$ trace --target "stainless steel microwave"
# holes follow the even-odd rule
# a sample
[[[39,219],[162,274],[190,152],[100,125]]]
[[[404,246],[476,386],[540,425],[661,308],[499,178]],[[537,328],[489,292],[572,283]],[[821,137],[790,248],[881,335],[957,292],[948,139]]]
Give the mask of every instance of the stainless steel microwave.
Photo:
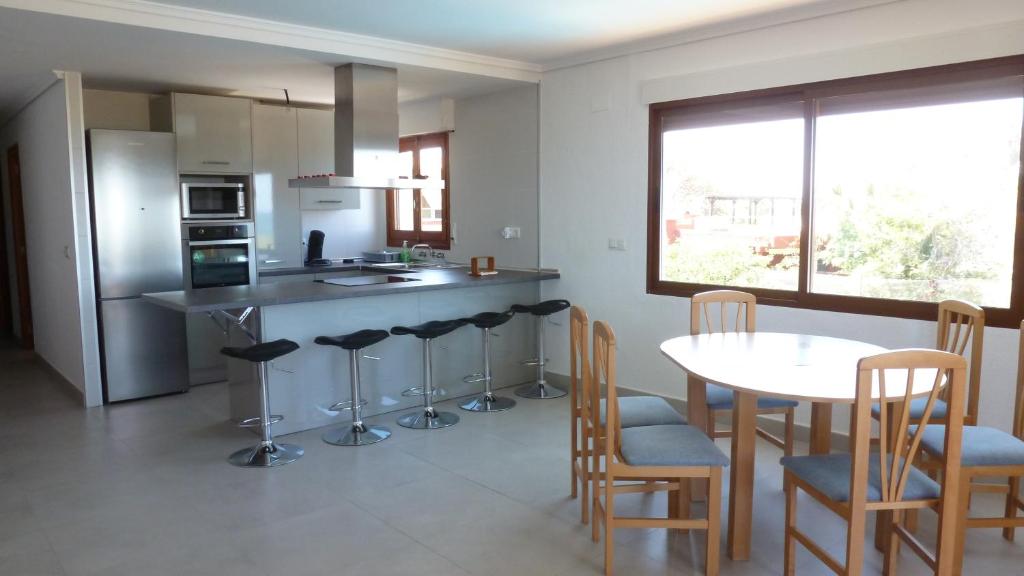
[[[186,220],[240,219],[249,219],[249,215],[246,188],[243,183],[222,183],[181,183],[182,209],[182,218]]]

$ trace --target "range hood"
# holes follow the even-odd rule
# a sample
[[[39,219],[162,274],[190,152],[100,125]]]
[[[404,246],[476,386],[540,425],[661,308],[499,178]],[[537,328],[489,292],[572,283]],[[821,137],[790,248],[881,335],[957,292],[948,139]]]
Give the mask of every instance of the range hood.
[[[396,69],[370,65],[352,63],[335,67],[335,92],[334,137],[335,173],[341,176],[314,176],[289,179],[289,188],[436,189],[445,188],[444,180],[398,178],[399,160],[398,86]]]

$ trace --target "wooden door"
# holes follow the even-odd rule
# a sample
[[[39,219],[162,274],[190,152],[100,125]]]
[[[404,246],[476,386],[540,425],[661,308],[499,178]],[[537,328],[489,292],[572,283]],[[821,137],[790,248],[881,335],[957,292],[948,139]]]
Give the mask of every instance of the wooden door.
[[[19,314],[22,347],[29,350],[34,349],[34,342],[27,257],[27,248],[21,182],[19,151],[16,144],[7,150],[7,169],[11,200],[11,217],[12,225]]]

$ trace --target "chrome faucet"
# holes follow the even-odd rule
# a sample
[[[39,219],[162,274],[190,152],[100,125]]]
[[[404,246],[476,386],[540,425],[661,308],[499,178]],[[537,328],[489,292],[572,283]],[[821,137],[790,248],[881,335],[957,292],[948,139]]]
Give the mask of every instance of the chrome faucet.
[[[411,247],[410,252],[415,258],[422,260],[430,260],[432,256],[432,249],[428,244],[424,243],[420,243],[415,245]],[[417,250],[421,248],[425,248],[425,250],[417,254]]]

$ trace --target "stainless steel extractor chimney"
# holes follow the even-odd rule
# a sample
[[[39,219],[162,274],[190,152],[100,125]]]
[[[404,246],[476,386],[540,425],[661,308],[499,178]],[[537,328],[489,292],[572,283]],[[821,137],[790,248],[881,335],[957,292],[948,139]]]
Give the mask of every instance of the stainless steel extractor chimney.
[[[335,67],[335,172],[340,176],[311,176],[289,179],[289,188],[356,188],[379,189],[444,188],[444,180],[398,178],[399,136],[397,89],[397,70],[393,68],[352,63]]]

